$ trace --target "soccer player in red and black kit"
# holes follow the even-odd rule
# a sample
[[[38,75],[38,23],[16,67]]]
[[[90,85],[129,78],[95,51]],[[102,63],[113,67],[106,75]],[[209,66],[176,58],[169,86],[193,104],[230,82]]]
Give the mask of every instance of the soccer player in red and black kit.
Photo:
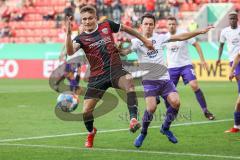
[[[89,133],[86,141],[85,146],[89,148],[93,147],[93,141],[97,130],[93,125],[94,120],[93,113],[92,113],[99,99],[101,99],[106,90],[110,87],[121,89],[127,92],[127,102],[128,108],[130,115],[130,131],[133,132],[140,128],[140,124],[137,120],[138,104],[136,95],[134,87],[133,77],[126,71],[123,69],[122,65],[118,50],[115,46],[113,37],[113,33],[116,33],[120,31],[123,31],[140,39],[144,44],[150,50],[154,49],[152,43],[134,30],[121,24],[118,24],[112,21],[108,20],[98,24],[97,21],[96,10],[91,6],[86,6],[80,9],[81,18],[81,22],[83,27],[84,32],[74,38],[73,43],[71,37],[71,31],[70,18],[67,19],[67,35],[66,42],[67,54],[70,55],[74,54],[78,49],[82,48],[85,53],[90,65],[90,74],[88,86],[84,99],[83,108],[83,117],[85,125]]]

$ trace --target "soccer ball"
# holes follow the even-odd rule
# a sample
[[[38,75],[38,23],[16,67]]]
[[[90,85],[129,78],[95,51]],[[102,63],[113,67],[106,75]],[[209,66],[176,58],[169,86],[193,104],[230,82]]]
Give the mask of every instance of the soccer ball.
[[[75,110],[78,106],[79,102],[79,99],[77,95],[68,93],[62,93],[58,96],[57,101],[57,105],[55,106],[65,112],[71,112]]]

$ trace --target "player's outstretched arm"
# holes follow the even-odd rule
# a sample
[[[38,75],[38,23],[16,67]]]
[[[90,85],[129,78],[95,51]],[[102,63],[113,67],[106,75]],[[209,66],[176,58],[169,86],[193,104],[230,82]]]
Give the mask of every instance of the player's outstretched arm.
[[[121,25],[121,31],[123,31],[141,40],[144,44],[149,50],[154,50],[154,48],[152,42],[148,40],[148,39],[144,37],[136,31],[133,29],[124,25]]]
[[[73,44],[72,43],[71,36],[72,32],[71,23],[71,17],[67,17],[66,20],[66,42],[65,42],[67,54],[70,55],[74,54]]]
[[[223,50],[224,44],[225,43],[220,43],[220,45],[218,51],[218,60],[216,61],[216,65],[219,65],[221,62],[221,58]]]
[[[80,49],[80,44],[76,43],[73,44],[72,41],[71,36],[72,32],[71,23],[71,16],[69,17],[67,17],[66,24],[66,30],[67,28],[66,33],[66,43],[65,41],[67,55],[73,55],[76,51]]]
[[[231,82],[234,77],[234,72],[240,60],[240,51],[234,59],[230,72],[229,77],[229,79]]]
[[[197,36],[198,35],[207,33],[210,29],[215,28],[212,26],[208,26],[207,28],[199,30],[193,32],[189,32],[176,35],[171,35],[169,42],[178,41],[183,41]]]
[[[208,70],[209,69],[204,57],[203,52],[201,48],[201,47],[198,42],[195,42],[193,45],[196,49],[199,55],[201,62],[201,66],[206,70]]]

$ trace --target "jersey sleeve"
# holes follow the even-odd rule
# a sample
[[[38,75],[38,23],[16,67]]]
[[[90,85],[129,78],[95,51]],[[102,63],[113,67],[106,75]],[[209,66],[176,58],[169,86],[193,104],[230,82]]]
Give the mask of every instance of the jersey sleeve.
[[[194,38],[189,39],[187,40],[188,44],[189,44],[193,45],[196,41],[196,39]]]
[[[115,33],[119,32],[121,27],[121,24],[116,23],[110,20],[107,20],[110,26],[111,30]]]
[[[165,48],[166,44],[167,43],[168,43],[171,37],[172,36],[168,33],[164,33],[166,34],[160,34],[159,37],[160,41]]]
[[[75,44],[79,44],[81,48],[81,46],[82,46],[79,35],[75,37],[75,39],[74,37],[72,41],[73,45]]]
[[[222,30],[220,36],[220,43],[224,43],[226,40],[225,34],[225,30]]]

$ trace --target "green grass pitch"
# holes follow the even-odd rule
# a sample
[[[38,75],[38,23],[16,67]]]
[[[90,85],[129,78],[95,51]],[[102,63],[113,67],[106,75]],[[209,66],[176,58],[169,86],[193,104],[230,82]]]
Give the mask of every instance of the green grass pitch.
[[[223,132],[233,126],[233,114],[235,101],[237,97],[237,88],[236,83],[224,82],[200,82],[200,85],[205,95],[210,111],[216,115],[216,121],[209,121],[204,117],[192,91],[189,87],[180,83],[178,87],[181,103],[181,107],[178,119],[174,123],[171,129],[175,134],[179,140],[179,144],[171,144],[164,135],[160,134],[159,127],[162,123],[165,111],[165,106],[161,103],[158,108],[147,137],[140,149],[137,149],[132,145],[139,132],[132,134],[127,130],[129,124],[126,104],[119,98],[118,106],[112,111],[103,116],[99,117],[95,120],[95,125],[99,132],[96,136],[95,140],[94,149],[85,149],[84,144],[86,136],[86,131],[83,123],[78,121],[63,121],[56,117],[54,110],[55,103],[58,94],[50,89],[47,80],[0,80],[0,160],[63,160],[106,160],[110,159],[123,160],[129,159],[144,160],[158,159],[165,160],[194,160],[203,160],[240,159],[240,134],[227,134]],[[141,116],[145,107],[144,98],[138,97],[140,114]],[[82,103],[80,103],[79,108],[73,113],[80,113],[82,108]],[[115,90],[110,89],[107,91],[117,96]],[[141,91],[142,87],[137,87],[137,90]],[[82,102],[83,98],[82,95],[80,98]]]

